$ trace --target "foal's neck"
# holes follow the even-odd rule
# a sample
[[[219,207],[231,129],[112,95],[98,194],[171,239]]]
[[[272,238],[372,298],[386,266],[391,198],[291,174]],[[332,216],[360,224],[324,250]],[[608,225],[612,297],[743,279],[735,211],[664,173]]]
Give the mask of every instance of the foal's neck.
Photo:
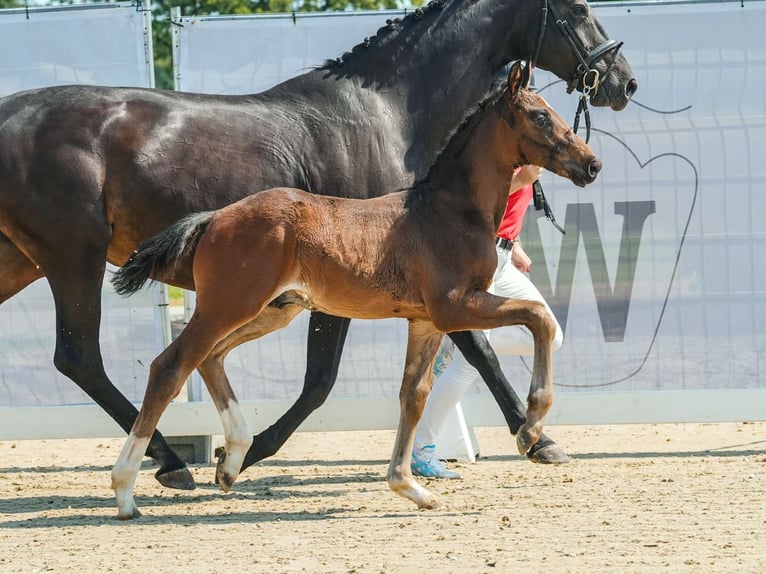
[[[508,120],[500,111],[506,104],[504,95],[493,103],[473,114],[455,134],[432,167],[427,178],[412,188],[407,204],[414,209],[423,206],[436,211],[448,210],[471,214],[472,221],[485,227],[494,235],[505,211],[508,199],[510,183],[515,169],[522,161],[519,146],[518,134],[509,126]]]

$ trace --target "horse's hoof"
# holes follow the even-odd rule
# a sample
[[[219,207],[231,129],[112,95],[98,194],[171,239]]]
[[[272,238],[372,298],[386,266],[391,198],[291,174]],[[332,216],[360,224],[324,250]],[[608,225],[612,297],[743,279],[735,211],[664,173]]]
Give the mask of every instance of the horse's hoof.
[[[536,449],[533,447],[528,451],[527,456],[529,460],[535,463],[556,465],[569,463],[571,460],[556,443],[551,443]]]
[[[170,488],[184,490],[194,490],[196,487],[196,483],[187,467],[183,467],[175,470],[165,472],[159,471],[155,474],[156,480],[165,487]]]

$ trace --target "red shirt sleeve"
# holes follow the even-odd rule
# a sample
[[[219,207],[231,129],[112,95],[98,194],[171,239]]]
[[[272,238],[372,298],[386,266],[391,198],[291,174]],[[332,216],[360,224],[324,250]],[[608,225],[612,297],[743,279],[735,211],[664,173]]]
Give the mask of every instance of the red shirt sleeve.
[[[531,200],[533,195],[533,187],[529,185],[521,188],[509,196],[506,210],[498,231],[497,236],[504,239],[516,240],[521,232],[524,215]]]

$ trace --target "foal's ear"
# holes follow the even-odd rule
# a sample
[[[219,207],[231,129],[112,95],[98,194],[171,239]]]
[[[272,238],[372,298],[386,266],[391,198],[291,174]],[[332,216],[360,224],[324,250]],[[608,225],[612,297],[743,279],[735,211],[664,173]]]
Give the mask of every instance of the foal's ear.
[[[520,91],[525,88],[529,80],[529,73],[528,69],[522,65],[521,61],[516,61],[510,68],[508,76],[508,86],[511,99],[515,99]]]

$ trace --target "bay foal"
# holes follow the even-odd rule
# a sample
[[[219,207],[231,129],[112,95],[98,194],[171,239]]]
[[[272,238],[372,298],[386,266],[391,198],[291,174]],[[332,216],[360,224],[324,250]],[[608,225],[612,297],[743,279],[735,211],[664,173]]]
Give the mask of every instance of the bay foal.
[[[111,474],[121,520],[140,516],[132,494],[141,459],[163,411],[178,393],[186,378],[224,337],[253,319],[276,298],[341,317],[369,319],[401,317],[409,320],[406,360],[400,394],[401,410],[398,431],[387,475],[389,488],[425,509],[439,506],[438,499],[414,480],[409,467],[414,433],[431,386],[431,369],[443,332],[492,328],[523,323],[533,333],[535,349],[526,421],[516,436],[519,452],[525,455],[541,436],[543,419],[552,404],[551,347],[555,326],[544,306],[537,302],[506,299],[487,293],[496,265],[494,238],[507,202],[513,168],[526,163],[538,164],[582,186],[593,181],[602,166],[591,150],[541,98],[525,88],[525,70],[517,63],[510,69],[507,86],[497,87],[459,127],[424,179],[406,191],[366,200],[344,199],[315,195],[296,189],[280,188],[259,192],[221,209],[189,216],[141,246],[112,280],[119,293],[128,294],[140,288],[150,276],[171,271],[174,265],[192,262],[198,301],[193,316],[179,337],[153,361],[143,405]],[[226,443],[215,473],[222,489],[229,492],[240,471],[252,434],[229,384],[207,386],[223,422]]]

